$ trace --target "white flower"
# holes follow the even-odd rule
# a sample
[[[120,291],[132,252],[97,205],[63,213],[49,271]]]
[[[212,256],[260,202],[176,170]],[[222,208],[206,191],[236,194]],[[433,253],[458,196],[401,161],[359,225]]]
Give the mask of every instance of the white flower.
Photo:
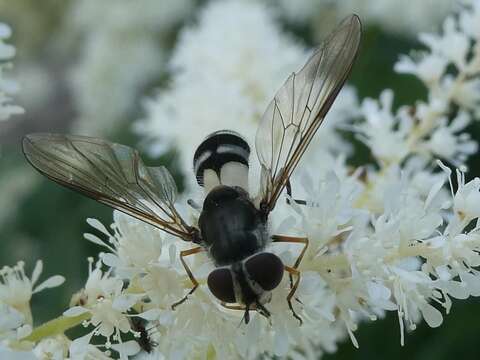
[[[11,30],[9,26],[0,22],[0,121],[7,120],[12,115],[22,114],[24,111],[21,107],[11,104],[11,95],[15,94],[18,90],[18,86],[15,82],[4,77],[4,72],[11,64],[5,61],[11,60],[15,54],[15,48],[11,45],[3,42],[11,36]]]
[[[38,360],[61,360],[67,358],[69,346],[71,341],[64,335],[57,335],[57,336],[49,338],[44,339],[37,344],[34,349],[33,352]]]
[[[233,130],[242,134],[252,147],[251,188],[253,192],[258,186],[258,172],[253,144],[259,121],[268,103],[291,72],[298,70],[308,55],[305,50],[279,28],[270,9],[258,2],[230,0],[224,2],[216,1],[207,5],[199,15],[198,24],[183,29],[170,63],[173,76],[170,86],[155,97],[146,101],[146,117],[136,124],[136,130],[152,143],[148,149],[155,154],[163,152],[171,146],[176,146],[180,156],[181,168],[187,175],[191,172],[192,160],[195,149],[206,136],[215,131],[223,129]],[[341,125],[343,120],[358,113],[356,93],[350,88],[345,88],[341,93],[322,127],[322,131],[310,146],[311,160],[326,149],[348,152],[350,148],[334,133],[334,128]],[[188,177],[187,190],[194,189],[193,176]]]
[[[480,99],[480,86],[477,74],[480,68],[480,53],[477,41],[478,33],[472,33],[473,29],[470,23],[477,14],[478,8],[478,2],[476,6],[472,4],[472,12],[468,6],[462,7],[458,17],[450,16],[444,21],[442,34],[430,33],[424,33],[419,36],[421,42],[428,47],[428,51],[414,54],[410,57],[402,56],[395,66],[396,72],[414,74],[420,78],[430,90],[430,96],[446,103],[453,102],[470,110],[478,106]],[[453,74],[447,67],[452,64],[456,70]]]
[[[447,17],[443,25],[443,34],[439,35],[431,33],[422,33],[419,37],[422,42],[429,47],[432,52],[443,56],[455,65],[461,70],[466,64],[466,57],[470,46],[469,39],[465,34],[458,30],[456,20],[452,17]]]
[[[147,117],[136,125],[137,131],[152,141],[153,145],[150,150],[157,153],[166,149],[171,145],[179,144],[180,158],[183,172],[190,171],[192,158],[196,147],[209,133],[225,128],[238,131],[248,140],[253,140],[259,119],[275,92],[290,73],[298,68],[305,57],[305,51],[282,32],[265,6],[252,1],[229,0],[224,2],[217,1],[209,3],[200,13],[197,25],[188,27],[182,30],[169,65],[174,74],[171,85],[165,90],[160,92],[157,97],[146,102]]]
[[[475,79],[463,81],[455,85],[453,88],[452,100],[459,105],[469,110],[478,109],[478,105],[480,102],[480,81],[477,77]]]
[[[136,96],[155,80],[161,77],[166,56],[164,50],[169,34],[174,28],[193,8],[192,0],[182,0],[169,3],[154,0],[124,1],[104,1],[100,3],[90,0],[83,0],[72,3],[71,12],[65,31],[74,34],[72,41],[77,42],[79,35],[83,37],[80,57],[70,74],[74,97],[80,116],[76,123],[76,132],[85,133],[112,133],[117,125],[131,115],[137,103]]]
[[[459,165],[464,163],[469,155],[476,153],[478,146],[477,142],[470,139],[470,135],[467,133],[462,133],[461,136],[456,135],[470,123],[471,119],[470,115],[466,112],[461,111],[452,121],[448,126],[447,123],[447,119],[443,118],[439,120],[439,125],[433,132],[430,139],[426,141],[425,145],[436,155],[444,159],[448,159],[454,163]]]
[[[457,171],[458,188],[453,200],[453,208],[456,214],[461,217],[462,220],[467,222],[467,223],[476,218],[480,217],[480,178],[475,178],[467,183],[465,183],[465,174],[459,171]]]
[[[305,174],[303,180],[303,187],[308,195],[305,197],[311,201],[311,206],[306,207],[296,206],[296,210],[302,215],[305,231],[309,238],[315,241],[310,241],[309,250],[302,268],[308,269],[308,261],[313,259],[309,259],[309,253],[315,257],[320,255],[325,246],[336,237],[352,230],[350,224],[353,218],[361,216],[353,206],[362,192],[362,186],[355,177],[340,179],[333,173],[329,172],[324,177],[316,178],[316,183],[314,183],[310,175]]]
[[[84,321],[84,327],[91,325],[95,328],[81,338],[74,340],[70,347],[70,351],[75,354],[88,351],[88,345],[93,335],[99,335],[105,338],[105,348],[108,349],[112,348],[117,351],[122,359],[134,354],[140,350],[138,346],[135,342],[122,342],[121,333],[133,333],[127,312],[140,300],[141,296],[133,294],[128,294],[123,292],[123,281],[111,275],[110,271],[103,273],[101,269],[101,263],[97,262],[94,269],[92,266],[93,259],[90,259],[89,275],[85,287],[81,292],[80,296],[75,297],[78,303],[63,313],[68,317],[73,317],[85,314],[90,314],[90,318]]]
[[[358,138],[368,146],[379,161],[386,164],[399,162],[403,160],[410,150],[407,141],[407,137],[411,130],[412,122],[410,118],[405,116],[400,120],[392,113],[393,91],[389,90],[384,90],[381,94],[378,102],[372,99],[365,99],[362,105],[362,113],[366,121],[355,126]]]
[[[11,306],[0,302],[0,340],[16,340],[18,336],[17,335],[17,330],[20,330],[25,323],[25,316],[20,312]]]
[[[214,350],[217,358],[254,358],[260,353],[276,354],[282,356],[292,351],[301,344],[301,348],[315,347],[318,341],[330,349],[335,347],[335,337],[330,332],[324,335],[325,330],[330,328],[334,319],[332,294],[327,291],[324,283],[318,274],[306,272],[305,279],[297,293],[303,304],[295,303],[298,311],[304,314],[304,326],[310,329],[304,333],[299,332],[302,328],[298,326],[298,320],[293,317],[288,307],[286,299],[289,289],[288,275],[284,277],[282,284],[273,294],[273,298],[267,305],[272,314],[270,322],[252,311],[249,326],[238,325],[242,320],[243,312],[227,310],[221,307],[206,286],[206,278],[213,268],[211,261],[205,254],[196,256],[187,262],[201,286],[174,312],[170,306],[183,297],[192,286],[178,260],[178,250],[187,248],[177,240],[171,239],[163,245],[168,248],[168,257],[160,256],[156,262],[150,262],[142,268],[142,276],[129,277],[129,289],[139,295],[135,307],[144,313],[137,315],[151,322],[149,326],[155,328],[157,346],[155,350],[167,358],[188,358],[194,356],[202,357]],[[271,245],[271,251],[278,253],[287,264],[293,262],[292,254],[281,250],[281,246]],[[106,304],[100,311],[105,322],[105,317],[114,318],[110,304]],[[123,241],[134,241],[135,237],[141,236],[141,232],[125,232]],[[126,217],[116,217],[122,222],[135,224],[137,220]],[[93,313],[92,306],[87,303],[90,296],[84,296],[84,307]],[[75,315],[79,314],[80,310],[76,307],[68,311]],[[265,340],[262,344],[255,341],[260,335]],[[188,344],[183,341],[184,336],[189,338]],[[115,246],[121,246],[119,242],[111,242]],[[97,276],[94,282],[103,281]],[[141,257],[134,257],[142,263]],[[98,298],[99,291],[94,292]],[[144,226],[138,229],[146,230]],[[97,229],[102,227],[96,224]],[[89,292],[86,286],[85,293]],[[293,250],[298,252],[298,247]]]
[[[115,224],[113,235],[97,220],[93,219],[86,220],[90,225],[108,237],[110,245],[105,243],[95,235],[89,233],[84,235],[88,240],[105,247],[113,253],[102,255],[102,261],[114,269],[117,276],[128,278],[141,273],[149,266],[160,258],[162,253],[163,241],[162,242],[163,235],[161,231],[139,220],[133,221],[129,216],[115,210],[114,215]]]
[[[439,24],[448,12],[454,8],[455,1],[449,0],[421,0],[410,3],[406,6],[401,2],[394,0],[382,0],[381,2],[369,0],[345,0],[341,1],[325,0],[311,0],[291,1],[283,0],[277,3],[271,2],[279,7],[282,14],[291,22],[307,25],[324,30],[326,26],[336,22],[352,13],[358,14],[364,23],[381,26],[384,30],[396,33],[403,36],[407,35],[411,36],[420,31],[429,30]]]
[[[419,102],[411,107],[402,107],[394,115],[391,109],[394,94],[390,91],[382,92],[379,103],[369,99],[363,100],[362,109],[366,122],[353,125],[357,135],[371,150],[376,159],[386,165],[400,163],[414,153],[430,159],[438,156],[458,166],[462,165],[468,156],[477,151],[477,142],[471,139],[469,134],[462,132],[471,121],[470,113],[480,103],[480,85],[478,77],[474,77],[471,68],[476,62],[476,55],[467,60],[466,54],[471,48],[470,41],[466,35],[454,30],[455,21],[452,16],[445,24],[445,35],[423,34],[421,39],[430,47],[431,53],[426,53],[414,60],[412,57],[402,56],[395,66],[397,72],[416,74],[429,89],[428,102]],[[450,41],[456,41],[464,54],[454,58],[450,52]],[[447,65],[454,63],[459,73],[454,76],[447,71]],[[456,116],[450,120],[453,104],[461,107]],[[458,55],[459,50],[454,54]]]
[[[30,308],[30,300],[32,295],[45,289],[59,286],[65,281],[64,277],[57,275],[51,277],[39,284],[35,286],[43,270],[43,262],[38,260],[29,280],[24,271],[24,262],[20,262],[13,267],[4,266],[0,271],[0,302],[12,307],[22,313],[25,318],[25,324],[32,325],[32,318]]]
[[[400,56],[399,60],[394,67],[395,71],[399,73],[407,73],[415,75],[428,85],[438,83],[440,79],[443,75],[448,64],[448,59],[437,54],[426,53],[415,62],[412,58],[404,55]]]
[[[87,334],[87,335],[80,337],[71,342],[69,349],[69,359],[74,360],[111,360],[112,358],[93,345],[89,344],[91,338],[91,334]],[[124,351],[120,354],[127,356]],[[138,352],[138,348],[137,351],[132,354]],[[127,358],[124,357],[122,360]]]

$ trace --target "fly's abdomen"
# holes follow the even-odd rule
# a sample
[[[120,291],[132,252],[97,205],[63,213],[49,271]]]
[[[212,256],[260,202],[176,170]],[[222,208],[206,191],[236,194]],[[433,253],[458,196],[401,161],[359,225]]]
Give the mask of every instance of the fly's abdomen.
[[[222,130],[210,134],[198,147],[195,153],[193,162],[194,170],[198,184],[206,189],[207,193],[216,186],[221,185],[234,186],[238,186],[248,191],[248,172],[250,148],[247,142],[238,134],[232,131]]]

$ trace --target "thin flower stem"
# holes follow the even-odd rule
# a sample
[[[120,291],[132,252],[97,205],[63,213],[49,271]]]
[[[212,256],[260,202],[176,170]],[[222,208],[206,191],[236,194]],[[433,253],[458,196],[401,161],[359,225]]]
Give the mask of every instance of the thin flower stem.
[[[39,326],[32,331],[33,332],[22,340],[34,342],[35,343],[46,337],[50,337],[55,335],[62,334],[66,331],[80,324],[91,317],[91,313],[88,312],[75,317],[61,316],[45,323]]]
[[[397,250],[393,253],[385,257],[385,262],[389,263],[396,260],[399,260],[410,257],[422,256],[423,257],[428,258],[434,254],[435,249],[431,248],[428,244],[418,243],[417,244],[413,244],[409,246],[405,246]]]
[[[315,262],[315,263],[308,267],[306,266],[303,270],[313,270],[322,272],[348,268],[350,267],[350,262],[348,258],[345,254],[337,254],[333,255],[324,255]],[[435,254],[436,249],[431,248],[426,244],[419,243],[414,245],[404,247],[396,250],[389,255],[385,256],[384,261],[388,263],[410,257],[421,256],[427,258]]]

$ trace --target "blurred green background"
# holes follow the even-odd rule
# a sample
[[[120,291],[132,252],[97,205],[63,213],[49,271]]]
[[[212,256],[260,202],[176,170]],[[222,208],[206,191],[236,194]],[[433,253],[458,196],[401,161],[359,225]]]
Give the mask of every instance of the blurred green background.
[[[21,96],[18,102],[26,108],[25,115],[0,124],[0,264],[11,265],[24,259],[30,272],[38,258],[44,261],[44,276],[61,274],[68,278],[64,286],[35,295],[32,303],[35,322],[40,323],[58,315],[68,305],[71,295],[83,285],[87,275],[87,256],[95,256],[99,249],[84,239],[82,234],[90,230],[85,219],[93,216],[108,225],[112,220],[112,210],[58,186],[42,177],[27,165],[21,152],[20,143],[22,135],[33,131],[68,132],[78,114],[68,85],[67,72],[84,50],[74,42],[66,42],[62,33],[68,28],[68,12],[73,3],[68,1],[45,0],[41,2],[20,0],[12,1],[0,0],[0,22],[7,22],[13,28],[13,36],[9,42],[17,47],[14,76],[18,75],[32,63],[48,76],[51,87],[46,98],[32,108]],[[390,314],[386,319],[362,325],[356,333],[361,348],[356,350],[347,338],[337,353],[325,356],[325,359],[426,359],[478,358],[480,354],[476,341],[477,320],[480,316],[480,299],[470,299],[466,301],[455,302],[450,315],[446,316],[443,325],[437,329],[431,329],[423,323],[412,333],[406,336],[405,346],[401,348],[398,321],[396,314]],[[396,107],[425,97],[425,88],[413,77],[395,74],[392,67],[398,56],[420,46],[413,37],[384,31],[380,26],[367,24],[360,55],[350,79],[361,97],[377,97],[382,89],[392,88],[396,95]],[[136,146],[141,142],[131,131],[131,120],[141,116],[141,107],[138,100],[108,134],[109,140]],[[281,25],[311,46],[316,42],[311,26],[294,24],[284,21]],[[192,21],[194,10],[170,29],[164,46],[168,51],[173,47],[178,29]],[[143,84],[139,92],[141,98],[164,83],[166,76],[160,74]],[[175,157],[173,153],[157,159],[147,158],[147,163],[158,165],[163,164],[175,170]],[[472,156],[469,177],[480,175],[478,156]],[[471,132],[479,139],[480,130],[476,124]],[[177,170],[176,176],[180,185],[182,180]],[[193,4],[197,7],[203,5],[200,1]]]

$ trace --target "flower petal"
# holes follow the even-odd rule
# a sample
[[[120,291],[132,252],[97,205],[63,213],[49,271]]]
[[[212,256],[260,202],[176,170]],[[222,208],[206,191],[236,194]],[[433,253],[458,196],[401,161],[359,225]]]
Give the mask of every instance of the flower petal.
[[[83,314],[90,311],[88,309],[80,306],[76,306],[66,310],[63,314],[64,316],[69,317],[75,317]]]
[[[56,275],[49,278],[39,285],[34,289],[33,293],[36,293],[41,291],[47,288],[51,288],[59,286],[64,283],[65,279],[62,275]]]
[[[32,277],[31,281],[32,285],[36,283],[43,270],[43,264],[42,260],[38,260],[32,273]]]

